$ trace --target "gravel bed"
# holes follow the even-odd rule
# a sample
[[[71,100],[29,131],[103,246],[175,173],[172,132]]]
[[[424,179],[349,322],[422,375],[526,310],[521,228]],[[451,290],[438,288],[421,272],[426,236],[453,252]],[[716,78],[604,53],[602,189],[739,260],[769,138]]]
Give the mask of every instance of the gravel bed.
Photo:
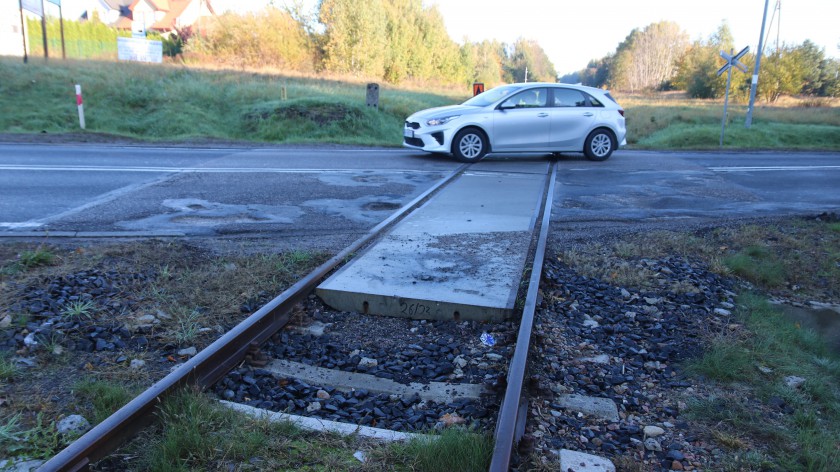
[[[312,295],[304,306],[299,306],[290,325],[261,347],[262,353],[272,358],[298,362],[310,366],[371,375],[405,384],[434,382],[483,384],[490,393],[479,401],[461,400],[445,404],[359,390],[342,393],[328,386],[311,386],[293,379],[276,379],[270,372],[261,369],[234,371],[213,388],[221,398],[267,409],[401,431],[422,431],[454,424],[466,424],[486,430],[495,422],[498,406],[497,393],[502,389],[518,325],[513,322],[495,323],[415,320],[330,310]]]
[[[313,386],[295,379],[277,378],[270,372],[262,369],[241,368],[231,372],[213,387],[213,391],[223,399],[263,409],[399,431],[420,432],[457,424],[484,429],[494,419],[489,404],[468,400],[460,400],[448,403],[425,401],[416,396],[405,398],[399,396],[370,392],[364,389],[357,389],[350,392],[343,392],[327,386]]]
[[[527,440],[544,463],[549,463],[560,449],[570,449],[641,464],[648,470],[719,470],[723,466],[715,461],[723,452],[701,439],[701,432],[694,430],[682,416],[687,399],[702,388],[685,377],[676,363],[699,353],[708,334],[738,327],[728,318],[734,306],[734,281],[709,272],[697,264],[674,256],[660,260],[639,260],[636,267],[657,273],[660,289],[638,292],[580,275],[561,262],[552,259],[546,266],[542,285],[544,294],[536,325],[537,339],[532,351],[533,395]],[[612,399],[618,407],[620,421],[611,421],[565,409],[556,400],[562,393]],[[694,287],[691,291],[673,292],[673,286]]]

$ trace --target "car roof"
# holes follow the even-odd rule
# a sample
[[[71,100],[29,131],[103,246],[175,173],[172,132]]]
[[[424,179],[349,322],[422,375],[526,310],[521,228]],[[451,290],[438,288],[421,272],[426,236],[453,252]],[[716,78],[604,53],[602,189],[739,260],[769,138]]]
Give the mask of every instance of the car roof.
[[[543,87],[547,86],[552,87],[561,87],[574,88],[580,90],[590,91],[594,91],[600,93],[608,93],[608,90],[584,85],[580,84],[573,84],[553,82],[523,82],[521,83],[515,83],[510,85],[526,86],[530,87],[539,86]]]

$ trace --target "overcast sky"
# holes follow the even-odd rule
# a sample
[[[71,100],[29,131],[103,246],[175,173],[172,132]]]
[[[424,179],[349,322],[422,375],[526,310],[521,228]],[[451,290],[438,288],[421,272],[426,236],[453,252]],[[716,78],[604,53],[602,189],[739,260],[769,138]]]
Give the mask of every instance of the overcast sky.
[[[641,28],[659,21],[673,21],[685,30],[692,39],[706,39],[726,20],[731,28],[737,51],[748,45],[754,53],[757,49],[765,0],[573,0],[423,0],[426,5],[435,4],[442,14],[451,38],[460,43],[466,38],[473,42],[491,38],[510,44],[520,37],[536,40],[543,48],[561,75],[584,68],[590,59],[599,59],[612,52],[633,28]],[[840,0],[786,0],[780,2],[780,10],[775,11],[777,0],[769,0],[765,44],[775,45],[777,36],[781,43],[800,44],[808,38],[825,50],[827,56],[840,58]],[[271,0],[210,0],[217,11],[233,10],[237,11],[260,10]],[[71,9],[94,0],[62,0],[66,8]],[[274,4],[281,5],[294,0],[275,0]],[[316,0],[303,0],[303,3],[314,7]]]

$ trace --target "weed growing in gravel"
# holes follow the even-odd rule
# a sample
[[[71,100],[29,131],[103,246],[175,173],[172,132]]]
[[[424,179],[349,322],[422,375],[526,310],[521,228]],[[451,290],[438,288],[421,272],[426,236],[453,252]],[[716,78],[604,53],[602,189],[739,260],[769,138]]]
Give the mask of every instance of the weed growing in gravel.
[[[89,300],[84,301],[74,301],[64,306],[62,310],[62,314],[65,318],[73,320],[78,319],[90,319],[94,312],[95,304]]]
[[[40,247],[33,251],[23,251],[20,255],[19,262],[26,268],[30,268],[52,264],[55,258],[55,255],[49,251]]]
[[[54,422],[47,422],[40,413],[34,418],[34,425],[27,429],[22,422],[22,415],[18,414],[4,419],[0,417],[0,450],[5,451],[7,456],[16,457],[26,457],[32,459],[48,459],[65,447],[65,440],[58,432]]]
[[[748,332],[740,336],[723,336],[715,339],[705,355],[687,366],[689,371],[722,383],[716,396],[695,401],[689,406],[693,419],[709,424],[711,434],[724,443],[721,438],[738,438],[728,442],[731,448],[765,451],[772,460],[774,469],[794,471],[832,471],[840,459],[837,439],[840,435],[840,356],[830,351],[815,332],[803,329],[762,298],[755,295],[744,295],[738,299],[739,310],[737,315],[743,322]],[[805,379],[799,387],[790,385],[791,376]]]
[[[3,352],[0,355],[0,381],[5,382],[12,380],[18,373],[18,369],[7,353]]]
[[[199,335],[202,327],[200,323],[202,318],[200,311],[196,309],[191,309],[179,308],[174,313],[177,326],[172,333],[172,337],[177,343],[182,345],[193,342]]]

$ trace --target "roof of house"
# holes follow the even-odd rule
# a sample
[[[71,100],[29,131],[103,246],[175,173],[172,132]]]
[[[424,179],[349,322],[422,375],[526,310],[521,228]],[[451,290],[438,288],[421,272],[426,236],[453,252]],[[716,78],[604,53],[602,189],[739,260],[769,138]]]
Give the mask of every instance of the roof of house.
[[[124,6],[128,6],[132,4],[134,0],[101,0],[105,5],[114,10],[120,10],[120,7]]]
[[[165,16],[150,26],[150,29],[168,31],[173,29],[176,25],[176,21],[194,0],[145,0],[153,6],[156,10],[165,12]],[[131,16],[121,16],[112,26],[121,29],[131,29],[133,20]],[[120,2],[129,1],[128,8],[132,13],[134,9],[142,0],[110,0],[114,2]],[[216,14],[209,0],[201,0],[212,15]]]

